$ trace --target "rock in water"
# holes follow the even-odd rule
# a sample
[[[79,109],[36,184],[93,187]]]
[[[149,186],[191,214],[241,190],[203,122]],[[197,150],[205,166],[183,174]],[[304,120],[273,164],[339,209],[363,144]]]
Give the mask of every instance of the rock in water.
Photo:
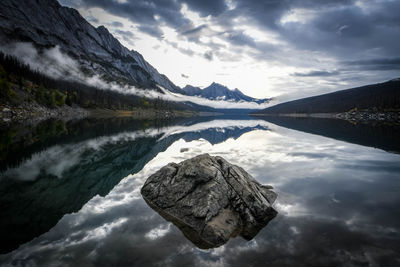
[[[141,190],[142,195],[148,204],[167,220],[178,226],[185,236],[197,246],[203,249],[221,246],[231,238],[239,235],[250,241],[270,220],[276,216],[277,212],[272,206],[277,196],[275,192],[271,191],[272,187],[260,184],[249,174],[240,167],[231,164],[221,157],[213,157],[207,154],[203,154],[179,163],[170,163],[159,170],[148,178]]]

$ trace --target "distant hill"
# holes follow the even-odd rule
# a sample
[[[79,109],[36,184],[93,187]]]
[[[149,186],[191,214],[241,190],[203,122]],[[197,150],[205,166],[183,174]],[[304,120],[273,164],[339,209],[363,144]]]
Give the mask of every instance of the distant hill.
[[[382,83],[374,84],[335,92],[296,100],[279,104],[253,113],[254,114],[279,114],[302,113],[337,113],[346,112],[356,108],[359,110],[372,109],[379,111],[400,110],[400,79],[395,79]]]
[[[189,85],[183,88],[186,94],[192,96],[198,96],[212,100],[222,100],[234,102],[252,102],[260,104],[264,103],[268,103],[271,99],[265,98],[267,99],[259,99],[250,97],[244,94],[238,89],[231,90],[225,86],[214,82],[211,85],[203,89]]]

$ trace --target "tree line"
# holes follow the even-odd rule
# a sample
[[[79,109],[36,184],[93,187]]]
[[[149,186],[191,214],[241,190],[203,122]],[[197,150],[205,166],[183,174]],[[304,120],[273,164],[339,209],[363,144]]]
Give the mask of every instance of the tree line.
[[[151,108],[163,110],[185,110],[189,108],[182,103],[178,103],[164,100],[160,98],[154,99],[128,94],[125,94],[109,90],[104,90],[78,82],[64,80],[51,78],[32,68],[17,58],[0,52],[0,96],[2,101],[11,101],[18,102],[25,101],[18,98],[18,94],[16,94],[14,89],[22,90],[30,96],[24,100],[30,101],[34,100],[40,104],[52,108],[65,105],[77,105],[86,108],[101,108],[119,110],[132,110],[136,108],[148,109]]]

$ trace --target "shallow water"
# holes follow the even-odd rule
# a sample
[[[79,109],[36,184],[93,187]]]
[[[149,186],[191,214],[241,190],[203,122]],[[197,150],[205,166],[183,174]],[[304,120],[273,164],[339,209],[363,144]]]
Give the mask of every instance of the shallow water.
[[[400,266],[400,180],[399,127],[386,126],[356,125],[341,121],[314,119],[291,120],[269,119],[270,121],[245,117],[220,117],[216,118],[198,118],[164,122],[117,120],[85,121],[70,123],[50,122],[29,130],[2,132],[2,153],[0,185],[0,222],[1,248],[0,263],[14,265],[63,266],[67,265],[102,266],[280,266],[337,266],[341,265],[382,266]],[[222,156],[227,160],[242,167],[261,183],[273,185],[278,196],[275,206],[279,213],[253,240],[247,241],[238,236],[219,248],[202,251],[184,237],[180,230],[149,208],[140,195],[140,188],[149,175],[170,162],[178,162],[203,153]]]

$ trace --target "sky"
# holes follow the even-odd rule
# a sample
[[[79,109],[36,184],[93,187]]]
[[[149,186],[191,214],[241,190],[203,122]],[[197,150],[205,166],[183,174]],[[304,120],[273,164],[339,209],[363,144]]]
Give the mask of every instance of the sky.
[[[63,5],[73,7],[94,26],[104,25],[123,45],[142,54],[146,60],[178,86],[190,85],[205,87],[216,81],[232,89],[237,88],[246,94],[256,98],[275,97],[281,101],[295,99],[373,83],[381,82],[400,77],[400,0],[365,0],[361,1],[343,0],[154,0],[58,0]]]

